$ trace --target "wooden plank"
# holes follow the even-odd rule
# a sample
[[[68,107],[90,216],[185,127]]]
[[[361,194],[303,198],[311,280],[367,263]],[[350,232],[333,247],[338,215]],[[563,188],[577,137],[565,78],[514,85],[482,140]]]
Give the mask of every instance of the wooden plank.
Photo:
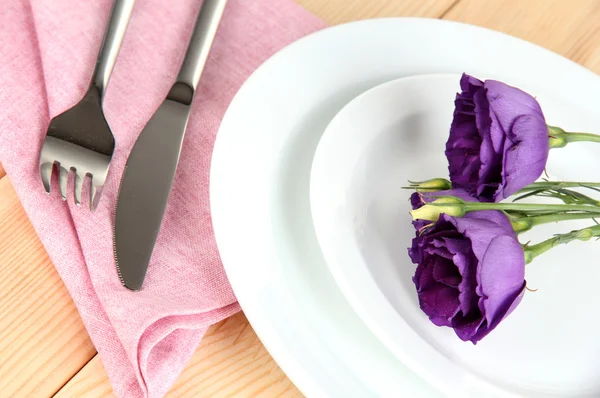
[[[1,178],[0,184],[0,396],[49,396],[56,392],[94,356],[95,350],[85,330],[76,308],[22,208],[8,178]]]
[[[116,397],[113,393],[111,385],[106,375],[106,373],[99,356],[96,355],[52,398],[67,398],[76,397],[83,398],[94,397],[101,398]]]
[[[166,397],[256,397],[260,396],[296,398],[302,395],[274,362],[248,323],[243,314],[238,314],[211,327],[201,344],[177,382],[169,392]],[[66,385],[56,396],[56,398],[82,397],[112,397],[113,393],[99,357],[95,357],[74,377]]]
[[[600,2],[596,0],[488,0],[484,1],[476,0],[462,0],[444,16],[447,19],[474,24],[500,31],[519,37],[547,48],[571,59],[583,65],[596,72],[600,72],[600,29],[598,23],[600,19]]]
[[[254,397],[258,396],[275,397],[283,396],[291,398],[302,396],[272,359],[248,323],[243,313],[236,315],[214,326],[203,340],[199,349],[194,355],[186,369],[168,395],[174,397],[194,397],[203,396],[207,397],[224,396]]]
[[[301,5],[321,18],[330,25],[338,24],[361,19],[384,17],[411,16],[418,17],[439,17],[458,0],[367,0],[295,0]]]
[[[4,177],[6,173],[5,172],[5,171],[1,163],[0,164],[0,178]]]

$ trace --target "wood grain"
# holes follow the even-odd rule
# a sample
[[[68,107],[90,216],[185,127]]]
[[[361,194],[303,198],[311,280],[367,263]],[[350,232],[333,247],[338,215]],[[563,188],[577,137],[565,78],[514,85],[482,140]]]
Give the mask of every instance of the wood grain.
[[[0,184],[0,396],[50,396],[58,390],[95,354],[95,350],[85,330],[76,308],[22,208],[8,178],[1,178]]]
[[[414,17],[432,17],[436,18],[442,16],[446,10],[450,8],[458,0],[396,0],[392,1],[388,0],[295,0],[301,5],[331,25],[362,19],[385,17],[409,16]]]
[[[600,11],[600,0],[572,0],[568,1],[558,0],[462,0],[444,16],[448,19],[473,24],[504,32],[540,45],[571,59],[596,72],[600,72]]]
[[[284,397],[291,398],[302,397],[302,395],[274,362],[248,323],[243,314],[237,314],[210,328],[185,370],[166,396],[175,398],[194,397]],[[95,356],[75,377],[74,376],[56,396],[56,398],[83,397],[113,397],[112,391],[99,357]]]
[[[96,355],[72,378],[68,382],[53,398],[70,398],[74,397],[85,398],[104,398],[115,397],[110,383],[106,375],[106,373],[99,356]]]

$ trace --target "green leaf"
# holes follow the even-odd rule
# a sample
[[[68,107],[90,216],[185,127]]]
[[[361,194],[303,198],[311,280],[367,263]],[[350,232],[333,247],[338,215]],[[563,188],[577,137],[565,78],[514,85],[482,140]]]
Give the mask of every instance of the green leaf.
[[[539,189],[541,190],[537,190],[529,192],[518,197],[513,200],[513,202],[515,202],[526,198],[531,196],[535,196],[538,195],[543,192],[547,190],[545,189]]]
[[[582,185],[580,186],[588,189],[593,190],[597,192],[600,192],[600,188],[593,187],[593,186],[586,185]]]

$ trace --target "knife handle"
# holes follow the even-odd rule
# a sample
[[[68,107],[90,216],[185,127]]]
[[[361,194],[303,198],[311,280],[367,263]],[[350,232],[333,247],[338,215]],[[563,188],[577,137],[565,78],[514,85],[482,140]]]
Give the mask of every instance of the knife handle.
[[[196,89],[201,75],[206,62],[222,15],[226,4],[226,0],[203,0],[186,54],[176,81],[175,86],[179,84],[183,84],[191,88],[192,94]]]
[[[101,100],[102,100],[124,36],[131,15],[135,0],[115,0],[112,7],[102,42],[100,46],[99,52],[92,78],[91,86],[98,89]]]

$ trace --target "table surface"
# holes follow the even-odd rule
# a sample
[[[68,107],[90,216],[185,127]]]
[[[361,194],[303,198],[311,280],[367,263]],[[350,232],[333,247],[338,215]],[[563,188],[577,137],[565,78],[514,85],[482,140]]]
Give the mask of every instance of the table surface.
[[[9,179],[0,165],[0,397],[42,397],[55,395],[59,397],[106,397],[114,395],[101,362],[67,291],[55,270],[20,204]],[[296,0],[303,6],[332,25],[360,19],[396,16],[416,16],[448,19],[482,26],[508,33],[540,45],[569,58],[596,72],[600,70],[600,0],[317,0]],[[262,345],[242,313],[212,326],[183,373],[167,395],[174,397],[234,397],[275,396],[298,397],[302,395],[279,368]]]

